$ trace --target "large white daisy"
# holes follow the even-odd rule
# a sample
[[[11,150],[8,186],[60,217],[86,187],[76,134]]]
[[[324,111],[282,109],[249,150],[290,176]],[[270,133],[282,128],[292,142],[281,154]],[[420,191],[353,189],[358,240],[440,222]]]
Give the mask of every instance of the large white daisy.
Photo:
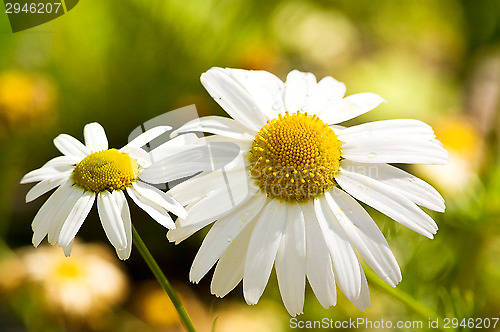
[[[65,255],[69,256],[75,236],[89,213],[97,196],[97,206],[100,219],[105,232],[120,259],[126,259],[130,256],[132,241],[131,219],[128,204],[124,194],[125,190],[133,201],[160,224],[169,229],[176,227],[167,211],[171,211],[181,218],[188,216],[183,206],[162,191],[141,181],[141,173],[152,165],[150,155],[141,147],[172,128],[167,126],[161,126],[150,129],[137,137],[120,149],[108,149],[108,142],[103,127],[97,123],[90,123],[84,127],[85,145],[73,137],[63,133],[54,139],[55,146],[64,154],[49,161],[39,169],[30,172],[23,177],[21,183],[40,182],[27,193],[26,201],[30,202],[47,192],[58,187],[39,210],[33,221],[33,243],[36,248],[48,234],[49,243],[63,247]],[[184,139],[170,141],[162,147],[164,156],[168,154],[171,148],[183,144]]]
[[[360,93],[343,98],[346,90],[345,85],[328,76],[318,82],[313,74],[291,71],[284,83],[269,72],[213,68],[201,75],[201,82],[216,101],[232,118],[211,116],[191,121],[172,134],[198,130],[214,134],[206,138],[207,142],[232,142],[240,147],[239,157],[223,168],[186,181],[170,190],[170,194],[187,208],[188,218],[177,221],[177,229],[168,231],[168,238],[177,243],[215,221],[205,238],[194,260],[189,278],[196,283],[217,263],[211,284],[211,292],[222,298],[242,280],[244,296],[248,304],[256,304],[264,291],[274,264],[284,305],[291,315],[302,313],[306,278],[320,303],[326,308],[336,304],[336,285],[362,311],[370,304],[368,285],[357,254],[389,285],[395,286],[402,280],[399,266],[384,237],[375,223],[355,198],[371,206],[411,229],[429,238],[437,232],[437,224],[416,205],[441,212],[445,210],[444,201],[437,191],[425,182],[387,163],[411,163],[442,164],[447,162],[448,154],[436,139],[431,127],[417,120],[396,120],[378,121],[345,128],[335,124],[351,119],[371,110],[385,101],[375,93]]]

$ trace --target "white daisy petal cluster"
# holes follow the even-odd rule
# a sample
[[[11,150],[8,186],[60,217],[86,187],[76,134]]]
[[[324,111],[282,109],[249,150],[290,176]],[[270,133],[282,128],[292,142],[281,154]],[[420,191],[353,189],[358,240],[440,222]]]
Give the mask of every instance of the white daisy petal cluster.
[[[176,227],[168,212],[169,210],[181,218],[188,216],[183,206],[162,191],[141,181],[142,172],[152,165],[150,155],[140,148],[172,128],[167,126],[153,128],[140,135],[119,150],[108,148],[108,142],[103,127],[97,123],[90,123],[84,127],[85,145],[73,137],[63,133],[54,139],[54,144],[63,155],[49,161],[39,169],[30,172],[23,177],[21,183],[39,182],[27,193],[26,201],[30,202],[53,189],[57,188],[40,209],[33,220],[32,227],[34,232],[33,243],[36,248],[48,234],[49,243],[63,247],[65,255],[70,255],[74,239],[96,200],[99,216],[104,230],[109,240],[114,247],[120,259],[126,259],[130,256],[132,241],[131,219],[128,205],[124,192],[126,191],[133,201],[159,223],[168,229]],[[171,140],[169,146],[182,145],[182,140]]]
[[[368,286],[358,255],[389,285],[395,286],[402,280],[398,264],[383,235],[371,217],[356,200],[362,201],[407,227],[429,238],[437,232],[437,225],[419,206],[441,212],[445,209],[443,197],[427,183],[387,163],[447,164],[448,155],[428,125],[416,120],[396,120],[378,121],[345,128],[337,124],[370,111],[385,101],[375,93],[361,93],[345,97],[345,85],[328,76],[317,82],[314,74],[291,71],[284,83],[269,72],[213,68],[201,76],[201,82],[213,98],[232,118],[211,116],[193,120],[174,132],[172,136],[191,131],[199,131],[215,134],[204,138],[205,142],[228,142],[240,147],[236,158],[220,169],[208,171],[173,188],[169,194],[187,208],[188,217],[175,223],[177,227],[167,233],[169,240],[179,243],[202,228],[213,223],[194,260],[189,278],[196,283],[216,264],[210,288],[213,294],[222,298],[242,281],[244,296],[248,304],[256,304],[262,295],[274,264],[284,305],[292,316],[303,312],[306,278],[322,306],[326,308],[336,304],[336,285],[361,311],[370,305]],[[224,151],[217,157],[224,158]]]

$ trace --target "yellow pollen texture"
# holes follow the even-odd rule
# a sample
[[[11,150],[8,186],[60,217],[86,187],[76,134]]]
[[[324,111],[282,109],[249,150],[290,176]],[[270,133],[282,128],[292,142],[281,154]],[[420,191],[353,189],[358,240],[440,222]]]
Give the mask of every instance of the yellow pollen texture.
[[[284,200],[290,200],[303,201],[314,198],[335,185],[334,179],[338,172],[341,156],[341,143],[332,129],[315,115],[311,115],[298,111],[292,114],[286,113],[268,121],[255,136],[249,156],[251,167],[251,176],[256,182],[268,195]]]
[[[97,193],[105,191],[122,190],[131,185],[137,178],[139,169],[136,160],[130,157],[125,153],[121,153],[115,149],[106,150],[92,153],[85,158],[75,166],[72,174],[72,178],[75,185],[89,191]]]

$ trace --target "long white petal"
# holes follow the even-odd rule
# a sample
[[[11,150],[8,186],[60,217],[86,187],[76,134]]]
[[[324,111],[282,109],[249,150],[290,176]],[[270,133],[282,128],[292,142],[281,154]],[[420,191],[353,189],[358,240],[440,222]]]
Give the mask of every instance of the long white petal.
[[[26,196],[26,202],[30,202],[51,190],[57,187],[70,178],[71,172],[66,172],[50,178],[48,178],[42,181],[37,184],[29,190]]]
[[[401,136],[396,138],[391,136],[384,137],[382,135],[378,137],[350,140],[342,145],[342,157],[352,161],[367,163],[402,163],[425,164],[444,164],[448,163],[449,159],[448,153],[436,139],[428,140],[418,138]]]
[[[251,305],[257,303],[261,296],[267,284],[275,258],[285,223],[286,213],[286,204],[275,199],[265,206],[257,220],[255,228],[251,237],[245,263],[243,283],[243,291],[246,302]]]
[[[409,137],[418,138],[426,140],[431,140],[435,138],[434,132],[430,126],[421,121],[412,119],[393,119],[391,120],[386,120],[370,122],[345,128],[337,134],[340,140],[344,142],[369,139],[369,140],[387,137],[392,137],[396,138],[405,137],[405,138]]]
[[[171,133],[171,137],[177,136],[178,134],[192,131],[205,132],[238,139],[253,139],[255,133],[250,133],[247,128],[232,119],[218,116],[206,116],[204,117],[195,119],[188,122],[178,129]]]
[[[320,80],[312,92],[307,104],[307,111],[317,115],[321,118],[323,113],[330,107],[335,104],[341,101],[346,91],[346,87],[344,83],[339,82],[333,78],[328,76]]]
[[[285,93],[284,98],[285,102],[286,110],[290,112],[302,111],[304,107],[308,104],[308,99],[312,92],[316,87],[316,77],[311,73],[307,73],[294,70],[287,75],[287,78],[285,84]]]
[[[69,135],[65,134],[60,134],[53,140],[54,144],[58,150],[62,153],[67,156],[72,156],[80,158],[84,158],[91,153],[91,150],[75,138]]]
[[[246,257],[251,236],[255,227],[256,219],[252,219],[247,225],[231,243],[221,256],[216,266],[211,283],[211,293],[218,297],[223,297],[237,286],[238,284],[243,278],[245,263],[245,257]]]
[[[256,106],[268,119],[272,119],[285,110],[283,96],[285,85],[281,80],[274,75],[266,71],[257,70],[225,69],[230,71],[231,75],[248,93]]]
[[[260,130],[266,121],[265,113],[258,107],[253,96],[248,93],[248,92],[233,75],[231,69],[216,68],[212,68],[201,75],[201,82],[212,97],[232,118],[242,125],[248,128],[254,133]]]
[[[155,187],[138,181],[133,184],[133,187],[140,195],[162,207],[162,208],[175,214],[184,220],[187,217],[187,213],[183,206],[175,200],[169,195]]]
[[[62,227],[59,235],[58,244],[61,247],[66,247],[71,244],[86,218],[92,207],[94,203],[96,194],[92,192],[85,192],[78,200],[74,206],[70,213],[66,219]],[[67,255],[69,257],[70,250]]]
[[[105,191],[98,194],[97,201],[98,213],[104,230],[111,244],[117,249],[125,249],[127,246],[127,238],[124,224],[119,207],[114,197],[111,196],[115,194]]]
[[[401,273],[397,262],[385,238],[369,214],[351,197],[341,190],[333,187],[330,192],[325,192],[325,198],[335,216],[339,216],[338,221],[344,230],[350,241],[374,271],[385,281],[390,285],[394,287],[401,281]]]
[[[136,205],[137,205],[147,213],[157,222],[161,225],[168,229],[175,228],[175,225],[167,210],[162,206],[153,201],[147,197],[142,195],[137,189],[137,182],[132,187],[128,187],[126,190],[128,194],[132,199]]]
[[[336,304],[337,300],[336,287],[332,261],[330,254],[316,216],[312,202],[300,204],[304,214],[306,234],[306,268],[307,278],[316,297],[321,305],[326,309]]]
[[[359,262],[347,236],[329,207],[324,197],[319,197],[314,199],[314,206],[319,225],[321,229],[332,258],[336,280],[339,287],[348,298],[358,298],[361,290],[361,271],[359,266]]]
[[[74,203],[78,200],[79,197],[72,186],[72,181],[70,180],[65,182],[50,196],[37,213],[32,223],[32,228],[34,232],[33,237],[33,243],[36,248],[49,232],[52,229],[60,229],[60,227],[73,207]],[[84,191],[80,191],[82,195]]]
[[[168,126],[158,126],[153,128],[152,128],[139,135],[123,147],[121,150],[131,147],[139,148],[143,146],[151,141],[157,137],[172,129],[172,127]]]
[[[401,195],[409,199],[413,202],[421,206],[443,213],[445,209],[444,200],[437,190],[424,181],[396,167],[385,164],[367,164],[354,162],[347,160],[342,160],[342,167],[346,170],[366,176],[390,186],[395,190],[399,191]]]
[[[85,144],[88,148],[94,152],[96,152],[108,149],[108,141],[103,127],[98,123],[94,122],[94,123],[87,124],[84,128],[84,132]]]
[[[120,260],[125,260],[130,257],[132,246],[132,227],[129,207],[124,193],[121,191],[117,191],[112,195],[115,200],[121,215],[124,225],[126,236],[127,244],[124,249],[116,249],[117,254]]]
[[[167,238],[171,241],[175,241],[176,244],[184,240],[193,234],[216,220],[225,216],[239,206],[244,204],[253,197],[253,193],[246,194],[243,199],[239,199],[224,187],[221,189],[217,189],[211,192],[205,197],[197,202],[187,206],[188,217],[184,220],[177,220],[178,228],[168,231]],[[233,188],[235,193],[241,192],[243,191]]]
[[[363,175],[349,171],[341,167],[338,175],[335,180],[344,190],[357,199],[385,214],[403,225],[431,239],[437,230],[437,226],[430,216],[429,216],[411,201],[405,197],[388,185]]]
[[[370,301],[370,297],[369,290],[365,274],[364,273],[361,266],[360,265],[361,275],[361,289],[359,297],[355,298],[349,298],[350,301],[360,310],[364,312],[366,308],[367,308],[371,305]]]
[[[73,168],[81,159],[77,157],[73,156],[59,156],[50,160],[41,167],[44,168],[54,168],[60,171],[66,171]]]
[[[303,312],[305,288],[306,262],[306,243],[304,217],[298,203],[287,204],[286,222],[280,242],[276,258],[275,266],[280,292],[285,306],[290,315],[294,316]],[[269,222],[274,222],[270,219]]]
[[[351,95],[343,99],[337,103],[331,103],[321,115],[321,119],[326,123],[331,124],[335,124],[349,120],[374,109],[382,103],[387,102],[381,97],[374,93],[360,93]]]
[[[58,169],[51,167],[47,167],[45,168],[43,167],[38,169],[31,171],[24,176],[20,182],[22,184],[30,183],[35,182],[47,180],[49,180],[53,178],[67,173],[67,171],[62,171]]]
[[[201,246],[193,262],[190,272],[190,281],[198,283],[216,262],[231,243],[247,225],[261,210],[266,199],[266,195],[258,195],[250,200],[245,204],[236,209],[229,214],[219,219],[212,227],[205,237]]]

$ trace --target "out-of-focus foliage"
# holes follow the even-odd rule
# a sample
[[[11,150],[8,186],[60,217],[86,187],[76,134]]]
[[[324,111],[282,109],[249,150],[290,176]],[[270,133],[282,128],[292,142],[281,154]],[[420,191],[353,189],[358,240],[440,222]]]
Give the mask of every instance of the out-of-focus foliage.
[[[0,270],[6,270],[0,281],[0,330],[42,331],[182,331],[168,300],[151,283],[152,275],[134,250],[129,261],[120,262],[113,256],[105,260],[128,278],[118,296],[107,304],[104,316],[99,310],[74,318],[56,302],[57,296],[46,297],[47,285],[40,278],[31,280],[27,271],[41,273],[51,267],[47,258],[31,261],[21,258],[30,255],[50,255],[47,248],[33,249],[23,248],[31,243],[31,220],[47,196],[25,205],[24,197],[29,187],[17,184],[22,176],[58,154],[51,141],[61,131],[82,139],[81,127],[94,120],[105,126],[111,146],[124,146],[131,129],[164,112],[195,103],[200,115],[224,114],[199,83],[200,74],[213,66],[269,70],[283,79],[292,68],[315,73],[318,78],[328,75],[346,83],[349,94],[366,91],[380,93],[388,103],[350,123],[393,118],[416,118],[430,123],[452,156],[450,165],[412,168],[414,172],[441,190],[448,206],[445,214],[432,213],[440,229],[433,241],[423,238],[373,210],[369,210],[385,234],[402,269],[403,281],[397,288],[445,318],[498,317],[500,310],[500,156],[499,152],[500,50],[500,2],[487,0],[413,1],[322,0],[274,1],[214,0],[92,1],[81,1],[70,13],[34,29],[12,34],[5,14],[0,14],[0,157],[2,179],[0,189]],[[259,305],[249,307],[243,302],[241,285],[222,300],[210,295],[208,275],[198,286],[187,284],[189,267],[202,238],[201,234],[176,247],[166,241],[162,226],[141,220],[150,218],[131,204],[133,220],[161,267],[178,288],[196,325],[208,331],[217,316],[216,331],[231,331],[231,325],[262,331],[290,330],[289,318],[281,302],[274,274]],[[323,310],[308,287],[304,313],[298,320],[330,318],[335,321],[361,317],[374,320],[425,320],[375,286],[371,288],[372,306],[363,314],[340,294],[337,307]],[[94,209],[79,233],[75,251],[87,241],[107,243]],[[58,248],[53,248],[59,259],[72,265],[77,256],[66,259]],[[53,271],[75,276],[75,266]],[[67,297],[79,297],[66,290]],[[59,279],[46,277],[53,284]]]

